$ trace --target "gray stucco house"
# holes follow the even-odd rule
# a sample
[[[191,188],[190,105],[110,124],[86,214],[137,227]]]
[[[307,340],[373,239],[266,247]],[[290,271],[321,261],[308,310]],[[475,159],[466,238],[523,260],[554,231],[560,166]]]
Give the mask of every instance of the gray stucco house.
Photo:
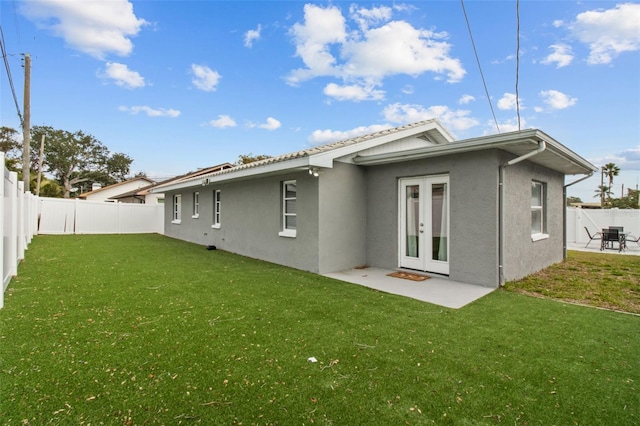
[[[527,130],[456,141],[437,120],[428,120],[322,146],[312,148],[156,187],[154,191],[165,192],[165,235],[316,273],[336,272],[365,265],[388,269],[408,269],[446,275],[455,281],[494,287],[537,271],[564,258],[564,195],[566,175],[591,175],[597,168],[540,130]]]

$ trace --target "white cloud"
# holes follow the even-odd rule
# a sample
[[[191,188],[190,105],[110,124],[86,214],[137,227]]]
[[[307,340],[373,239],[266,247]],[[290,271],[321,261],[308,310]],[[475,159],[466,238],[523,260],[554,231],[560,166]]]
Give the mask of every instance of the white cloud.
[[[290,32],[296,47],[296,55],[301,58],[305,66],[291,71],[287,77],[287,81],[291,86],[319,76],[340,78],[344,83],[344,87],[353,86],[354,82],[361,87],[381,85],[385,77],[400,74],[417,76],[427,72],[435,73],[437,79],[443,76],[450,82],[460,81],[466,73],[460,61],[450,56],[451,45],[446,41],[448,35],[443,32],[437,33],[433,31],[416,28],[404,21],[388,21],[391,17],[391,9],[386,7],[368,9],[351,7],[351,16],[358,25],[358,29],[350,30],[347,26],[347,20],[336,6],[321,7],[309,4],[304,7],[305,15],[304,23],[295,23]],[[379,26],[373,26],[385,22]]]
[[[640,144],[634,148],[627,149],[618,154],[621,161],[617,162],[623,167],[628,170],[640,170]]]
[[[581,13],[576,18],[569,26],[572,33],[579,41],[588,45],[591,51],[587,60],[589,64],[608,64],[621,53],[640,50],[640,3],[617,4],[614,8],[606,10],[594,10]]]
[[[575,105],[578,99],[577,98],[573,98],[559,91],[555,90],[548,90],[546,91],[541,91],[540,96],[545,104],[551,109],[556,110],[565,109]]]
[[[569,65],[572,61],[574,57],[571,47],[565,44],[555,44],[548,47],[553,51],[541,62],[544,64],[554,64],[555,62],[557,68],[561,68]]]
[[[336,131],[327,129],[325,130],[316,130],[309,136],[309,142],[314,145],[324,144],[354,138],[360,136],[385,130],[392,127],[387,124],[381,125],[362,126],[346,131]]]
[[[121,56],[128,56],[134,48],[130,38],[138,34],[142,27],[149,23],[145,20],[137,17],[134,13],[132,3],[125,0],[99,1],[36,0],[21,2],[21,11],[28,18],[33,21],[41,28],[50,30],[57,36],[63,38],[68,46],[74,49],[90,55],[101,60],[111,53]]]
[[[426,108],[420,105],[394,103],[387,106],[383,111],[384,118],[391,122],[402,124],[411,123],[436,118],[449,130],[453,132],[458,131],[463,131],[478,125],[479,121],[469,116],[470,111],[466,110],[452,110],[446,106],[433,106]]]
[[[253,43],[255,40],[259,40],[261,35],[261,29],[262,29],[261,25],[257,25],[259,26],[254,30],[248,30],[245,34],[245,39],[244,43],[245,47],[252,47]]]
[[[294,85],[313,77],[321,75],[333,75],[337,73],[334,67],[336,60],[330,52],[330,45],[344,42],[346,38],[346,27],[345,20],[338,8],[334,6],[323,8],[310,4],[304,5],[305,24],[295,23],[290,31],[296,45],[296,55],[302,59],[307,68],[292,71],[288,78],[288,83]]]
[[[520,125],[518,125],[518,119],[519,118],[515,117],[511,119],[498,124],[501,133],[504,133],[518,131],[526,128],[526,120],[523,118],[520,119]],[[493,134],[497,132],[494,121],[491,121],[486,124],[490,130],[484,133],[486,134]]]
[[[281,122],[276,119],[272,117],[268,117],[265,123],[261,124],[258,124],[257,127],[268,130],[272,131],[277,129],[281,127]]]
[[[517,105],[517,101],[516,96],[515,94],[508,93],[504,93],[503,97],[502,98],[498,100],[497,107],[501,110],[515,110]],[[522,102],[522,100],[519,101]]]
[[[368,87],[357,85],[348,85],[340,86],[334,83],[329,83],[324,89],[324,94],[337,100],[342,101],[349,100],[353,101],[374,100],[379,100],[384,98],[384,91],[376,90],[372,87]]]
[[[218,128],[236,127],[237,123],[228,115],[218,115],[218,118],[210,121],[208,124],[213,127]]]
[[[191,82],[199,89],[205,91],[215,91],[219,82],[222,77],[218,72],[212,70],[207,66],[203,65],[191,64],[191,71],[194,76]]]
[[[113,80],[116,85],[123,87],[130,88],[130,89],[143,87],[146,85],[143,77],[139,73],[128,69],[127,65],[119,63],[107,62],[104,71],[97,73],[99,77]]]
[[[464,105],[468,104],[476,100],[474,96],[466,94],[462,96],[458,101],[459,104]]]
[[[369,9],[357,7],[355,4],[350,7],[350,15],[351,19],[358,23],[361,30],[367,30],[369,26],[388,21],[392,15],[392,9],[388,7],[384,6]]]
[[[180,116],[181,112],[177,110],[173,109],[156,108],[152,108],[148,106],[133,106],[129,107],[125,106],[120,106],[119,109],[120,111],[127,112],[133,115],[136,115],[140,113],[144,113],[149,117],[166,117],[175,118]]]

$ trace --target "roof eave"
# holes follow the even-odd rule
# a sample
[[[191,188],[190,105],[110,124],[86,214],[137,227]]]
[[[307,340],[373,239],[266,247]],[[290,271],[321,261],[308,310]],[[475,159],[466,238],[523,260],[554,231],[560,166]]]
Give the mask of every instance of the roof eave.
[[[206,178],[209,184],[215,183],[249,179],[257,176],[261,176],[287,173],[307,169],[314,166],[321,167],[327,167],[312,162],[310,157],[301,157],[294,159],[267,164],[259,167],[242,169],[219,174],[214,173],[209,175],[203,175],[188,179],[161,187],[152,188],[150,193],[160,193],[194,187],[203,186],[203,182]]]
[[[469,139],[449,144],[441,145],[401,152],[364,156],[358,156],[354,157],[354,163],[360,165],[375,165],[448,155],[491,149],[503,149],[513,146],[524,144],[531,144],[533,150],[540,141],[544,141],[549,151],[571,163],[582,170],[578,173],[565,173],[569,174],[584,174],[596,171],[596,167],[543,132],[536,129],[527,130]]]

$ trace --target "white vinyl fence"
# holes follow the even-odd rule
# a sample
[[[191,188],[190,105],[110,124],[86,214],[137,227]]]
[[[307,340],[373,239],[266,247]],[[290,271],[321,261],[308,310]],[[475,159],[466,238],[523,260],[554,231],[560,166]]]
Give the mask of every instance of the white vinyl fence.
[[[0,211],[2,215],[0,222],[0,233],[2,240],[0,247],[0,270],[2,278],[2,288],[0,292],[0,308],[4,307],[4,294],[13,276],[17,274],[18,265],[35,234],[91,234],[164,233],[164,204],[153,205],[121,203],[93,202],[82,200],[74,200],[37,197],[29,192],[24,192],[23,182],[19,182],[17,173],[8,171],[4,166],[4,153],[0,151],[0,160],[3,172],[3,182],[0,186]]]
[[[112,203],[96,201],[61,199],[40,197],[39,202],[39,210],[40,214],[38,234],[115,234],[138,233],[156,233],[163,234],[164,204],[153,204]]]
[[[12,277],[16,275],[18,263],[24,258],[24,253],[36,232],[37,220],[37,198],[29,192],[25,193],[23,183],[18,181],[17,173],[8,171],[4,166],[4,153],[0,151],[0,160],[2,164],[3,183],[0,187],[0,211],[3,217],[0,221],[0,235],[2,235],[2,243],[0,247],[0,270],[2,278],[2,291],[0,291],[0,308],[4,307],[4,293]]]
[[[582,243],[586,244],[589,240],[585,227],[589,229],[589,231],[592,235],[610,226],[623,226],[625,232],[638,236],[640,235],[640,209],[587,209],[568,207],[566,211],[567,217],[567,226],[566,230],[568,243]]]

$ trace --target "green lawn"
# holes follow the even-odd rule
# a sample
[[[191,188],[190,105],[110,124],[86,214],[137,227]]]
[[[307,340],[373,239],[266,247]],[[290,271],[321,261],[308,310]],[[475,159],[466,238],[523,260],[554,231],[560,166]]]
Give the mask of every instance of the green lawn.
[[[522,293],[575,303],[632,313],[640,314],[640,256],[626,256],[615,254],[570,251],[566,260],[516,282],[507,283],[506,289]]]
[[[5,295],[5,307],[0,312],[0,418],[5,425],[81,425],[222,424],[267,425],[271,424],[376,425],[421,424],[631,425],[640,423],[640,317],[570,304],[499,290],[457,311],[218,251],[156,235],[37,236]]]

